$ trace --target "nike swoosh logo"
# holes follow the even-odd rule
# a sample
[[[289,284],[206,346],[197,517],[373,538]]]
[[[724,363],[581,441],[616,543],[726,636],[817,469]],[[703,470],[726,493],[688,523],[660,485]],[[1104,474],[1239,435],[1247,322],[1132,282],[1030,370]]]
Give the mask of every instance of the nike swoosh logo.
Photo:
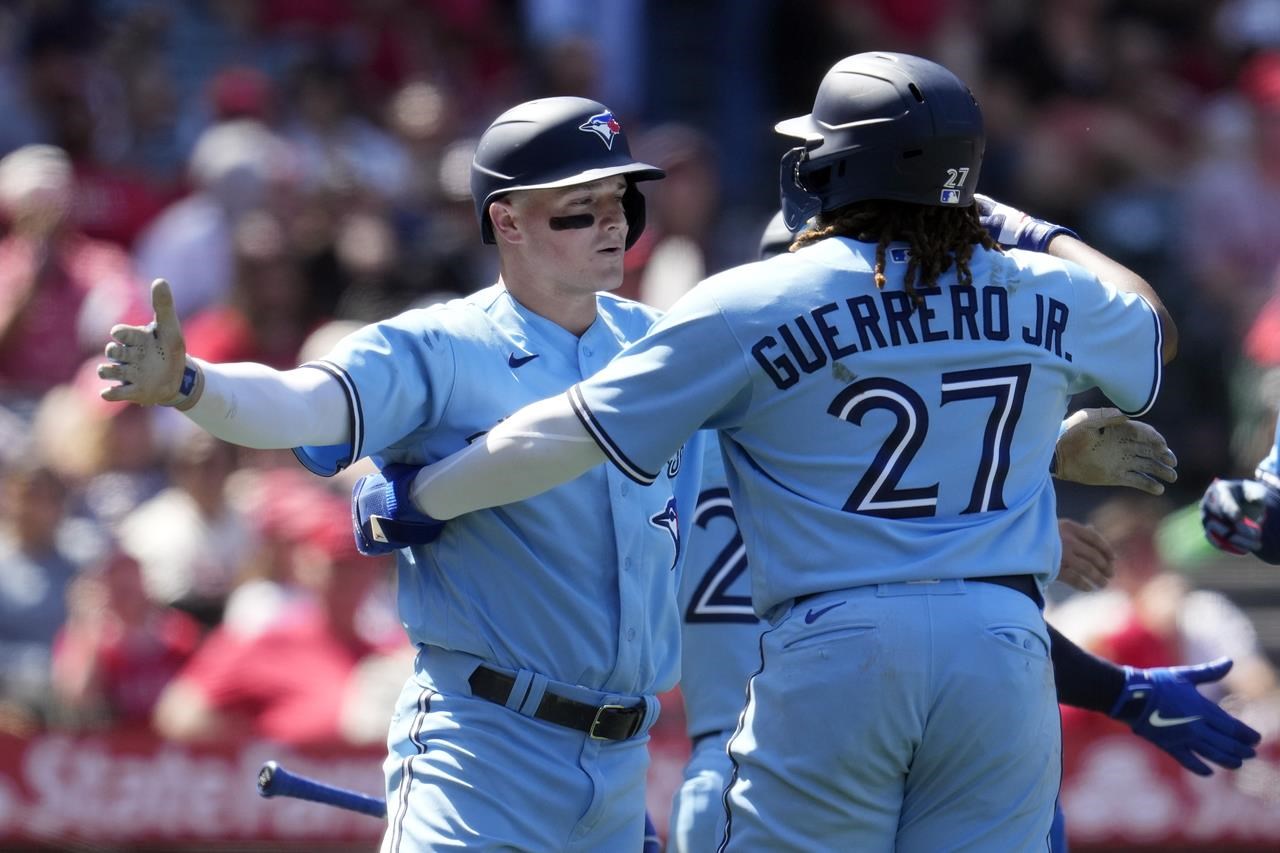
[[[509,355],[508,363],[511,368],[517,368],[539,357],[538,354],[534,354],[523,356],[519,356],[514,352]]]
[[[1202,718],[1200,715],[1170,718],[1162,717],[1158,709],[1151,713],[1148,719],[1149,724],[1155,727],[1168,727],[1180,725],[1195,721]]]
[[[808,610],[804,618],[805,624],[811,624],[828,612],[848,602],[841,601],[836,603],[816,610],[812,609]]]

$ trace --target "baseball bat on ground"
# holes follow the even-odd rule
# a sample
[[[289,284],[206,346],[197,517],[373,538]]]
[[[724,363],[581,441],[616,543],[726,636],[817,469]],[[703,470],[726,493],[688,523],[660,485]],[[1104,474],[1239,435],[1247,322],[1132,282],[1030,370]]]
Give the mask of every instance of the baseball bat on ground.
[[[257,787],[259,794],[264,797],[282,796],[306,800],[349,810],[379,818],[386,818],[386,803],[383,799],[328,784],[290,772],[275,761],[267,761],[258,773]]]

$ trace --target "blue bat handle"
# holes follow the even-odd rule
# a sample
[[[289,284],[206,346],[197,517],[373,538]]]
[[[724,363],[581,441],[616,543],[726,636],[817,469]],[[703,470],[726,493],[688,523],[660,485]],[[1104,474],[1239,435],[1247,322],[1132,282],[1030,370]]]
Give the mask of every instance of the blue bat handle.
[[[386,800],[330,785],[292,773],[273,761],[267,761],[258,774],[257,786],[259,794],[264,797],[281,796],[302,799],[353,811],[379,818],[386,818]]]

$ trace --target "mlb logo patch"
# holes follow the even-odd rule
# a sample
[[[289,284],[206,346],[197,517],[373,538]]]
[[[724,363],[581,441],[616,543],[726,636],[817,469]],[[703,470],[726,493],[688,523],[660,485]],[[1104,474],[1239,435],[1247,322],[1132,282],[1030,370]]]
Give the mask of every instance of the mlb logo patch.
[[[960,200],[960,191],[953,189],[945,189],[941,191],[940,199],[940,203],[945,204],[958,204]]]
[[[910,251],[906,248],[890,248],[888,254],[891,262],[896,263],[907,263],[910,259]]]

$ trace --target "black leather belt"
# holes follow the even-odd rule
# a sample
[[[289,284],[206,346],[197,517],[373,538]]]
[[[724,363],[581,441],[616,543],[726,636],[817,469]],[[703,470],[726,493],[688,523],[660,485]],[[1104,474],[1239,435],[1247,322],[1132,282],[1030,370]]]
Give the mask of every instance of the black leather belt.
[[[598,706],[559,696],[547,691],[543,696],[533,716],[539,719],[586,733],[592,738],[617,741],[629,739],[640,731],[646,714],[646,703],[629,706],[607,704]],[[468,680],[473,695],[501,705],[506,705],[516,682],[514,677],[481,665],[470,676]]]
[[[1003,586],[1022,593],[1035,602],[1040,609],[1044,608],[1045,603],[1035,578],[1029,574],[1021,574],[1019,575],[987,576],[966,578],[965,581],[988,583]]]

